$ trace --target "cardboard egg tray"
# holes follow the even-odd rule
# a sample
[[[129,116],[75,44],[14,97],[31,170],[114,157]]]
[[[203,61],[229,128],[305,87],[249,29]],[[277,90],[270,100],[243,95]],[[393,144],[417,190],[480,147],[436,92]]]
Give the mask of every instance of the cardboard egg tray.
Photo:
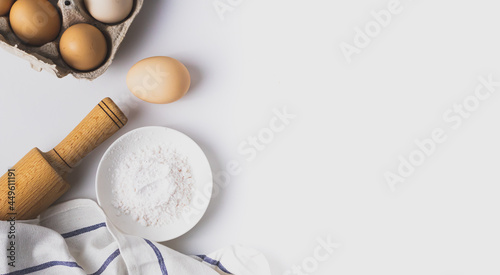
[[[135,0],[133,9],[130,15],[122,22],[112,25],[99,22],[90,15],[85,6],[84,0],[49,0],[58,10],[62,19],[61,31],[55,40],[39,47],[24,44],[14,33],[11,29],[8,16],[0,17],[0,47],[30,62],[32,68],[38,71],[44,70],[52,73],[61,78],[71,74],[76,78],[92,80],[97,78],[105,72],[113,61],[118,49],[126,34],[130,26],[142,7],[145,0]],[[68,66],[63,60],[59,52],[59,41],[66,28],[79,23],[86,23],[94,26],[101,30],[108,42],[108,55],[106,61],[98,68],[92,71],[84,72],[76,70]]]

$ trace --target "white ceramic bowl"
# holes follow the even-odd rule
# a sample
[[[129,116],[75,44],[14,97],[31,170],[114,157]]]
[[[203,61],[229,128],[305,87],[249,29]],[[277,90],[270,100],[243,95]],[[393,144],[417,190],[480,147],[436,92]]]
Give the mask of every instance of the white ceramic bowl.
[[[174,239],[184,234],[190,230],[200,221],[208,206],[212,194],[213,182],[211,169],[208,161],[205,155],[199,146],[191,139],[183,133],[164,127],[144,127],[129,132],[125,134],[113,143],[108,149],[101,160],[97,171],[96,184],[97,199],[99,204],[102,208],[110,221],[121,231],[126,234],[139,236],[151,240],[160,242]],[[161,226],[144,226],[132,219],[130,215],[118,214],[118,210],[112,205],[112,170],[115,163],[129,150],[135,150],[147,145],[156,144],[169,143],[181,154],[187,156],[191,165],[194,181],[194,189],[193,198],[189,206],[189,210],[171,223]]]

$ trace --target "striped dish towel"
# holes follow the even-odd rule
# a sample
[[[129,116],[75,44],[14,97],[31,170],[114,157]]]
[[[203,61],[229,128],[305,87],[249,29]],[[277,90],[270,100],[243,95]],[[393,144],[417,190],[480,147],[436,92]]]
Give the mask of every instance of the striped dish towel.
[[[9,222],[0,222],[0,274],[18,275],[27,274],[65,274],[69,275],[78,274],[109,274],[182,275],[186,274],[207,275],[225,275],[229,274],[242,275],[270,275],[269,266],[264,256],[257,251],[240,246],[233,246],[208,255],[186,256],[160,244],[134,236],[125,235],[120,232],[111,224],[106,222],[106,216],[93,200],[79,199],[60,204],[50,208],[41,215],[38,220],[27,223],[15,223],[15,234],[8,234],[11,226]],[[7,250],[14,247],[15,257],[9,257],[13,250]]]

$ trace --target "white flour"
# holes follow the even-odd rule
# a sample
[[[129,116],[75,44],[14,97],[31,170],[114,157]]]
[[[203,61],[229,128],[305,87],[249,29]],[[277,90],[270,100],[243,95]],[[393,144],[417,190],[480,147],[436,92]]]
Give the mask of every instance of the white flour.
[[[144,146],[138,150],[124,153],[112,170],[112,189],[113,197],[112,204],[118,210],[118,214],[130,215],[135,220],[145,226],[159,226],[171,223],[187,210],[192,198],[194,181],[190,165],[187,158],[165,144],[152,146]]]

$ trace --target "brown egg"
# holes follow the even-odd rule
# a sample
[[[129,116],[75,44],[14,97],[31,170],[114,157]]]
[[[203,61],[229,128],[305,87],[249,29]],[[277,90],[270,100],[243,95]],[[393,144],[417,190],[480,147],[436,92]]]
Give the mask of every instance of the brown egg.
[[[174,58],[162,56],[158,56],[145,59],[140,61],[131,68],[127,75],[127,86],[132,93],[139,98],[149,103],[162,104],[170,103],[178,100],[186,94],[190,86],[190,74],[186,67],[180,62]]]
[[[62,36],[60,42],[60,52],[63,59],[70,67],[82,71],[87,71],[95,69],[101,65],[106,59],[108,48],[106,39],[101,31],[92,25],[86,24],[78,24],[72,26],[65,31]]]
[[[36,46],[40,46],[54,40],[59,34],[61,27],[61,18],[56,8],[47,0],[19,0],[14,3],[10,12],[10,20],[11,26],[15,34],[25,43]]]
[[[0,0],[0,16],[4,16],[8,14],[14,2],[14,0]]]

